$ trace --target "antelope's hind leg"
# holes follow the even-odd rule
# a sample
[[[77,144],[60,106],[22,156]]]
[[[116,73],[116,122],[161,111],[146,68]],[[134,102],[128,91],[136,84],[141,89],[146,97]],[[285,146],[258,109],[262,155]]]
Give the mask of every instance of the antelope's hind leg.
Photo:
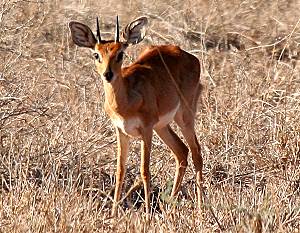
[[[150,207],[150,175],[151,177],[150,170],[150,157],[152,141],[153,129],[150,127],[148,127],[142,130],[141,155],[141,163],[140,172],[144,187],[145,198],[146,214],[146,218],[148,222],[150,219],[150,212],[151,214]]]
[[[174,182],[172,191],[171,196],[174,197],[178,192],[180,188],[181,183],[186,170],[187,164],[188,148],[171,128],[168,124],[167,126],[162,128],[158,129],[155,130],[157,134],[169,148],[170,148],[174,155],[176,163],[176,169]]]
[[[202,169],[203,171],[203,161],[201,153],[201,148],[196,136],[194,125],[194,121],[195,117],[193,113],[192,115],[191,109],[185,109],[178,112],[175,117],[175,122],[177,123],[181,130],[184,137],[190,148],[192,155],[192,160],[195,168],[196,174],[197,196],[198,207],[201,208],[202,204],[203,180]]]

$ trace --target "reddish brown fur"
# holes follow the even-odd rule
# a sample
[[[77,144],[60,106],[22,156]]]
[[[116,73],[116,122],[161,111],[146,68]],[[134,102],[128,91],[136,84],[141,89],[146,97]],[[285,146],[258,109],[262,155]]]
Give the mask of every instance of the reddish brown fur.
[[[163,115],[173,109],[181,97],[185,98],[181,103],[191,103],[199,97],[200,92],[189,87],[201,87],[200,80],[200,67],[199,60],[192,55],[182,50],[177,46],[168,46],[150,47],[130,66],[122,68],[111,62],[113,72],[119,77],[118,83],[111,84],[116,89],[122,87],[122,96],[119,90],[115,103],[105,104],[105,108],[109,115],[117,113],[124,117],[137,115],[142,117],[146,124],[155,124],[159,116]],[[108,59],[112,60],[115,57],[117,52],[122,47],[118,44],[113,43],[102,46],[97,46],[97,50],[103,54],[103,51],[108,50],[112,52]],[[172,75],[170,76],[165,66],[160,57],[159,52]],[[111,93],[107,93],[107,102],[115,95]],[[97,69],[99,73],[103,72],[101,67]],[[180,90],[182,95],[178,94],[177,86]],[[103,66],[107,66],[106,62]],[[171,68],[176,66],[176,69]]]
[[[191,149],[193,160],[197,173],[198,198],[199,206],[202,200],[202,159],[200,146],[195,135],[194,127],[194,123],[197,101],[201,91],[200,76],[200,65],[198,59],[192,55],[182,50],[177,46],[153,46],[145,51],[132,65],[123,68],[114,61],[118,51],[123,49],[122,45],[114,43],[96,48],[102,53],[104,64],[97,64],[99,72],[106,70],[101,66],[110,66],[116,77],[114,81],[110,83],[104,81],[105,99],[105,110],[112,119],[121,119],[126,124],[131,125],[131,119],[138,119],[143,123],[135,125],[136,129],[132,131],[140,136],[142,141],[141,174],[144,182],[146,207],[148,213],[150,213],[150,199],[149,195],[150,179],[150,173],[149,169],[152,132],[153,128],[158,135],[170,148],[174,153],[177,166],[172,196],[176,196],[186,169],[188,149],[185,145],[173,131],[168,124],[157,127],[155,126],[161,117],[172,111],[180,102],[180,106],[176,114],[174,119],[181,129]],[[117,175],[117,180],[115,196],[115,203],[119,200],[126,169],[125,164],[127,156],[127,151],[122,150],[121,148],[128,150],[128,140],[125,135],[130,132],[124,132],[116,125],[117,129],[119,154],[118,156]],[[110,55],[105,55],[105,51],[111,51]],[[113,214],[116,210],[116,205],[114,205]]]
[[[117,161],[116,184],[113,209],[113,216],[116,212],[125,175],[129,144],[129,136],[142,138],[141,149],[141,174],[144,186],[145,195],[146,213],[150,214],[150,157],[153,129],[173,152],[176,163],[176,169],[172,193],[172,197],[178,193],[187,165],[188,148],[170,127],[169,123],[173,120],[178,124],[192,152],[192,157],[196,172],[197,194],[199,208],[202,201],[202,162],[201,149],[195,133],[194,124],[197,102],[201,91],[200,76],[200,67],[199,60],[194,56],[182,50],[177,46],[170,45],[160,46],[153,46],[145,50],[135,62],[129,66],[122,68],[122,53],[128,46],[127,42],[101,41],[96,44],[96,39],[90,29],[86,25],[76,22],[70,22],[73,41],[80,46],[94,49],[96,56],[96,66],[98,73],[102,76],[105,94],[105,102],[104,107],[116,129],[118,146]],[[141,17],[129,24],[126,37],[131,44],[142,40],[142,26],[147,24],[147,18]]]

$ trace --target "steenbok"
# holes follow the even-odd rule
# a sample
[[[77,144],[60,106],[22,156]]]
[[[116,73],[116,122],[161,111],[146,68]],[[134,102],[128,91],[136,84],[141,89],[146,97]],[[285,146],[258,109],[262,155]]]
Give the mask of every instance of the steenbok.
[[[124,52],[128,46],[136,44],[143,40],[145,33],[145,27],[148,22],[147,17],[141,17],[128,24],[123,31],[121,41],[119,35],[119,24],[117,16],[115,40],[103,40],[100,34],[98,18],[97,19],[97,32],[96,37],[89,27],[81,23],[72,21],[69,25],[74,43],[79,46],[91,49],[95,58],[96,69],[102,78],[105,95],[105,101],[104,108],[116,129],[118,150],[117,158],[116,184],[112,214],[116,215],[118,203],[120,199],[126,168],[126,162],[128,154],[129,142],[130,137],[137,137],[141,139],[141,160],[140,171],[144,187],[146,212],[150,215],[150,155],[153,133],[153,129],[157,134],[173,152],[176,163],[176,169],[172,193],[172,197],[178,193],[187,165],[188,148],[170,127],[170,123],[174,120],[180,128],[185,139],[191,150],[193,163],[196,171],[196,176],[198,207],[202,202],[202,172],[203,162],[201,154],[201,149],[196,137],[194,126],[197,103],[202,87],[200,83],[200,63],[196,57],[173,45],[152,46],[146,49],[133,64],[126,67],[122,67]]]

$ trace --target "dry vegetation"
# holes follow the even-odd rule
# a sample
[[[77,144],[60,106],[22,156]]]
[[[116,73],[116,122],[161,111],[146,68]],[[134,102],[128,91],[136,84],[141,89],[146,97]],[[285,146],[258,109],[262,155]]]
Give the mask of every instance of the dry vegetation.
[[[300,226],[300,12],[300,0],[234,0],[186,1],[172,0],[162,1],[87,0],[75,1],[3,0],[0,4],[0,226],[0,232],[232,232],[299,232]],[[94,70],[93,60],[88,52],[75,46],[70,40],[68,25],[69,20],[79,20],[94,28],[96,15],[101,16],[101,27],[104,37],[112,38],[115,14],[120,15],[122,25],[141,15],[149,16],[150,23],[147,37],[142,44],[128,50],[128,58],[135,58],[145,45],[174,43],[198,56],[203,66],[202,81],[205,87],[197,116],[197,133],[203,149],[205,188],[205,204],[202,220],[195,209],[194,169],[190,166],[184,179],[180,196],[176,202],[168,201],[175,164],[166,147],[155,137],[151,164],[154,214],[149,227],[144,223],[144,219],[140,187],[136,185],[136,191],[129,192],[120,210],[120,219],[109,219],[114,183],[115,157],[115,140],[114,131],[108,118],[102,110],[103,92],[100,79]],[[131,150],[125,186],[125,193],[139,181],[139,142],[134,142]]]

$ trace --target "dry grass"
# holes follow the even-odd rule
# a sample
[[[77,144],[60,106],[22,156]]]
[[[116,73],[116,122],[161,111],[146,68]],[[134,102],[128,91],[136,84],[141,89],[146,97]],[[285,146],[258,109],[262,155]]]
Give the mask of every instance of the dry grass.
[[[300,30],[299,15],[300,3],[296,0],[269,1],[265,0],[165,1],[73,1],[5,0],[0,3],[0,196],[0,232],[229,232],[299,232],[300,226],[300,60]],[[103,92],[90,55],[87,51],[75,47],[71,41],[67,23],[75,19],[94,26],[96,15],[101,15],[103,36],[112,37],[115,14],[119,14],[123,25],[138,16],[147,15],[151,22],[145,42],[128,50],[129,56],[135,58],[140,50],[147,44],[175,43],[198,56],[203,64],[202,81],[205,87],[197,116],[197,132],[203,149],[206,202],[202,220],[194,208],[195,204],[194,172],[192,166],[188,168],[178,201],[170,203],[167,198],[174,173],[174,162],[165,146],[155,137],[151,165],[154,203],[159,206],[149,226],[145,224],[139,189],[129,194],[122,207],[120,219],[108,219],[114,185],[115,155],[115,135],[109,120],[103,111]],[[139,145],[134,142],[128,163],[128,172],[125,185],[126,192],[130,189],[139,173]]]

